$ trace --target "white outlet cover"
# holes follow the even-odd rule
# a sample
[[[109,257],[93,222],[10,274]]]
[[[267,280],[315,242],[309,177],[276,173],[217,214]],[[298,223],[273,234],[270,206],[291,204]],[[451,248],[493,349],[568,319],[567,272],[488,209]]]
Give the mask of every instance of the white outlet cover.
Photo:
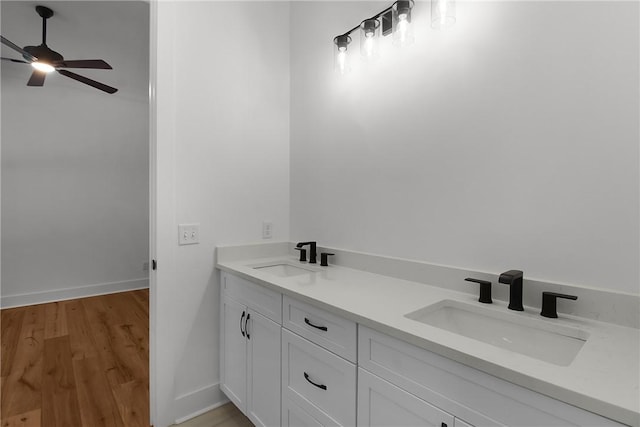
[[[273,225],[272,221],[265,220],[262,224],[262,238],[265,239],[271,239],[273,235]]]

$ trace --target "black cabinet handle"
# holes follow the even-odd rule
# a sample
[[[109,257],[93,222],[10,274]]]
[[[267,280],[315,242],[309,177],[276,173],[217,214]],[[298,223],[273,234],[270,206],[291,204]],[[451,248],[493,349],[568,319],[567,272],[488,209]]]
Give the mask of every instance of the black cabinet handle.
[[[245,335],[245,331],[243,329],[243,322],[246,314],[244,310],[243,312],[240,321],[240,328],[243,338]]]
[[[323,326],[319,326],[315,325],[309,321],[309,319],[305,317],[304,320],[306,324],[312,327],[323,331],[327,331],[328,329],[327,327]]]
[[[307,381],[313,385],[323,390],[327,390],[327,389],[326,385],[316,383],[311,380],[306,372],[304,372],[304,376]]]
[[[245,322],[245,328],[247,339],[250,339],[250,336],[248,328],[248,323],[250,319],[250,313],[247,313],[246,319]]]

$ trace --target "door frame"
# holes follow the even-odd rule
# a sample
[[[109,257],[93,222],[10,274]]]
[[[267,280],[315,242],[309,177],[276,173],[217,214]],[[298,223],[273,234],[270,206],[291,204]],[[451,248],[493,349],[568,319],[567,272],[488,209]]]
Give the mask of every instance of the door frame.
[[[172,342],[177,333],[176,324],[172,315],[175,310],[171,292],[176,280],[177,221],[176,216],[175,164],[174,160],[175,146],[175,87],[173,67],[174,58],[173,45],[175,26],[175,2],[162,0],[147,0],[149,4],[150,22],[149,83],[150,193],[149,200],[150,220],[149,257],[156,262],[156,270],[150,270],[149,279],[150,292],[149,333],[150,338],[149,351],[150,373],[149,377],[150,421],[155,426],[172,425],[175,421],[175,390],[174,377],[178,354]]]

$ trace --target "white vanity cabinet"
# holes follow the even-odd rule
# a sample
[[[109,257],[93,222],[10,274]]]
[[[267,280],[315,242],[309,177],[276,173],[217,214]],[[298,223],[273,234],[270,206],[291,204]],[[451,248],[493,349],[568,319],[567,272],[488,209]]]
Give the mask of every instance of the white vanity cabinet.
[[[355,323],[313,306],[284,296],[283,307],[282,352],[282,401],[283,426],[291,427],[314,426],[356,426],[356,361],[357,327]]]
[[[444,426],[437,424],[438,417],[449,421],[439,421],[449,426],[538,426],[590,426],[594,427],[622,426],[615,422],[484,373],[371,329],[360,326],[358,350],[359,378],[359,395],[358,424],[364,426],[382,426],[389,414],[372,407],[374,403],[387,406],[389,411],[395,411],[399,420],[407,420],[407,424],[398,423],[397,425],[411,425],[413,419],[424,419],[424,425]]]
[[[234,404],[257,426],[267,426],[272,427],[281,425],[280,373],[281,359],[281,294],[274,292],[233,275],[222,273],[221,312],[221,357],[220,361],[221,389]]]
[[[342,317],[328,305],[298,296],[294,298],[240,277],[222,272],[221,277],[221,351],[220,356],[221,390],[256,426],[315,427],[339,426],[380,427],[432,426],[436,427],[529,426],[561,427],[568,426],[602,427],[623,425],[611,420],[514,384],[421,348],[398,338],[404,336],[410,342],[412,335],[390,336]]]

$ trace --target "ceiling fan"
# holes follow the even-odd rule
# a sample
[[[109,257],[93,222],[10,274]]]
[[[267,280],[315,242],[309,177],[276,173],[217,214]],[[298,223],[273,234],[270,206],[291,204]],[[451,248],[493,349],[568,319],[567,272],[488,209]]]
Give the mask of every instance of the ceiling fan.
[[[22,48],[0,35],[1,43],[21,54],[24,60],[1,57],[2,60],[20,63],[30,64],[34,69],[26,86],[43,86],[47,74],[51,72],[56,71],[60,74],[113,95],[118,89],[112,87],[67,70],[65,68],[108,69],[113,69],[108,63],[101,59],[83,60],[65,60],[61,54],[50,49],[46,43],[46,21],[54,15],[53,11],[45,6],[36,6],[36,12],[41,16],[43,21],[42,30],[42,43],[38,46],[26,46]]]

